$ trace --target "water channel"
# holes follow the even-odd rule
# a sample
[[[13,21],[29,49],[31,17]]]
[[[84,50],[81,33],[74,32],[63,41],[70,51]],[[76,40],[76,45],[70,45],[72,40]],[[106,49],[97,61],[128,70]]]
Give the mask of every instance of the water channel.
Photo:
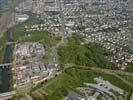
[[[8,92],[10,87],[10,83],[9,70],[9,66],[6,66],[2,67],[2,92]],[[3,64],[10,63],[10,58],[12,55],[12,50],[10,45],[8,44],[7,44],[5,49],[3,61]],[[11,33],[10,35],[10,31],[11,30],[7,29],[6,34],[6,41],[9,42],[11,41],[11,35],[10,37]]]

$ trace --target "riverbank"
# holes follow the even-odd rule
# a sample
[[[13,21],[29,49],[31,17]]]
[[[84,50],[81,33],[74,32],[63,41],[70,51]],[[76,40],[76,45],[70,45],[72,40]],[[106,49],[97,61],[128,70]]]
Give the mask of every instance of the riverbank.
[[[0,65],[2,62],[4,53],[6,45],[6,39],[4,34],[0,39]],[[2,74],[1,76],[2,72],[2,68],[0,68],[0,89],[1,91],[2,83]]]
[[[0,34],[0,39],[3,35],[3,33],[5,33],[7,29],[7,28],[11,28],[12,27],[16,24],[14,18],[15,13],[11,10],[8,11],[2,14],[2,16],[0,18],[0,31],[1,29]]]
[[[5,35],[4,35],[0,37],[0,63],[2,63],[3,56],[1,56],[5,54],[4,53],[6,45],[6,40]]]

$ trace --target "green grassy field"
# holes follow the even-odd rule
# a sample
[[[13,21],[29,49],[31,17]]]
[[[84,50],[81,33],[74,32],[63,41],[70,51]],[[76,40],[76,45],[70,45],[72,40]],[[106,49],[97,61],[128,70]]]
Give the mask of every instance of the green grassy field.
[[[118,75],[122,77],[130,83],[133,84],[133,77],[130,75]]]
[[[124,78],[128,81],[133,84],[133,77],[131,76],[124,76]]]
[[[32,96],[34,100],[44,100],[44,97],[47,100],[61,100],[67,95],[69,91],[81,86],[83,86],[83,84],[84,82],[93,83],[93,78],[97,77],[101,76],[100,77],[104,78],[104,79],[109,81],[113,84],[121,88],[130,93],[132,91],[131,87],[130,87],[122,81],[114,76],[112,75],[107,74],[98,72],[94,72],[90,70],[81,70],[73,68],[71,68],[64,71],[64,73],[58,76],[54,79],[47,82],[41,84],[31,90],[31,96]]]

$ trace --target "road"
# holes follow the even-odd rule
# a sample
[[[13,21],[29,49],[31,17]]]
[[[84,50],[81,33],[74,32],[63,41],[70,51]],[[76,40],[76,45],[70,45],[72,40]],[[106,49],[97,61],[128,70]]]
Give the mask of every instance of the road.
[[[133,76],[133,73],[129,72],[127,72],[120,70],[114,70],[102,68],[94,67],[84,66],[73,64],[65,64],[65,67],[68,68],[75,66],[78,66],[78,68],[83,68],[97,71],[102,72],[114,73],[122,75],[128,75]]]
[[[120,70],[103,69],[104,68],[88,67],[88,66],[79,66],[79,65],[75,65],[75,64],[67,64],[65,65],[65,69],[64,70],[68,69],[68,68],[72,68],[73,66],[74,68],[85,69],[85,70],[92,70],[92,71],[103,72],[103,73],[107,73],[108,74],[114,75],[116,77],[120,79],[125,83],[131,87],[133,87],[133,84],[132,84],[120,76],[119,75],[130,75],[133,76],[133,73],[130,73],[130,72],[124,72],[124,71],[120,71]],[[77,67],[74,67],[74,66],[77,66]],[[118,75],[118,74],[120,74]]]
[[[130,98],[130,100],[133,100],[133,92]]]

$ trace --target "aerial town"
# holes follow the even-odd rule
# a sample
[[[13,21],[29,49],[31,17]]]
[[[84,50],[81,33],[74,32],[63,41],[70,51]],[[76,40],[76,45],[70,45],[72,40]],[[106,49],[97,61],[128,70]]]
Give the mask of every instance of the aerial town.
[[[0,100],[133,100],[133,4],[132,0],[0,0],[0,75]]]

